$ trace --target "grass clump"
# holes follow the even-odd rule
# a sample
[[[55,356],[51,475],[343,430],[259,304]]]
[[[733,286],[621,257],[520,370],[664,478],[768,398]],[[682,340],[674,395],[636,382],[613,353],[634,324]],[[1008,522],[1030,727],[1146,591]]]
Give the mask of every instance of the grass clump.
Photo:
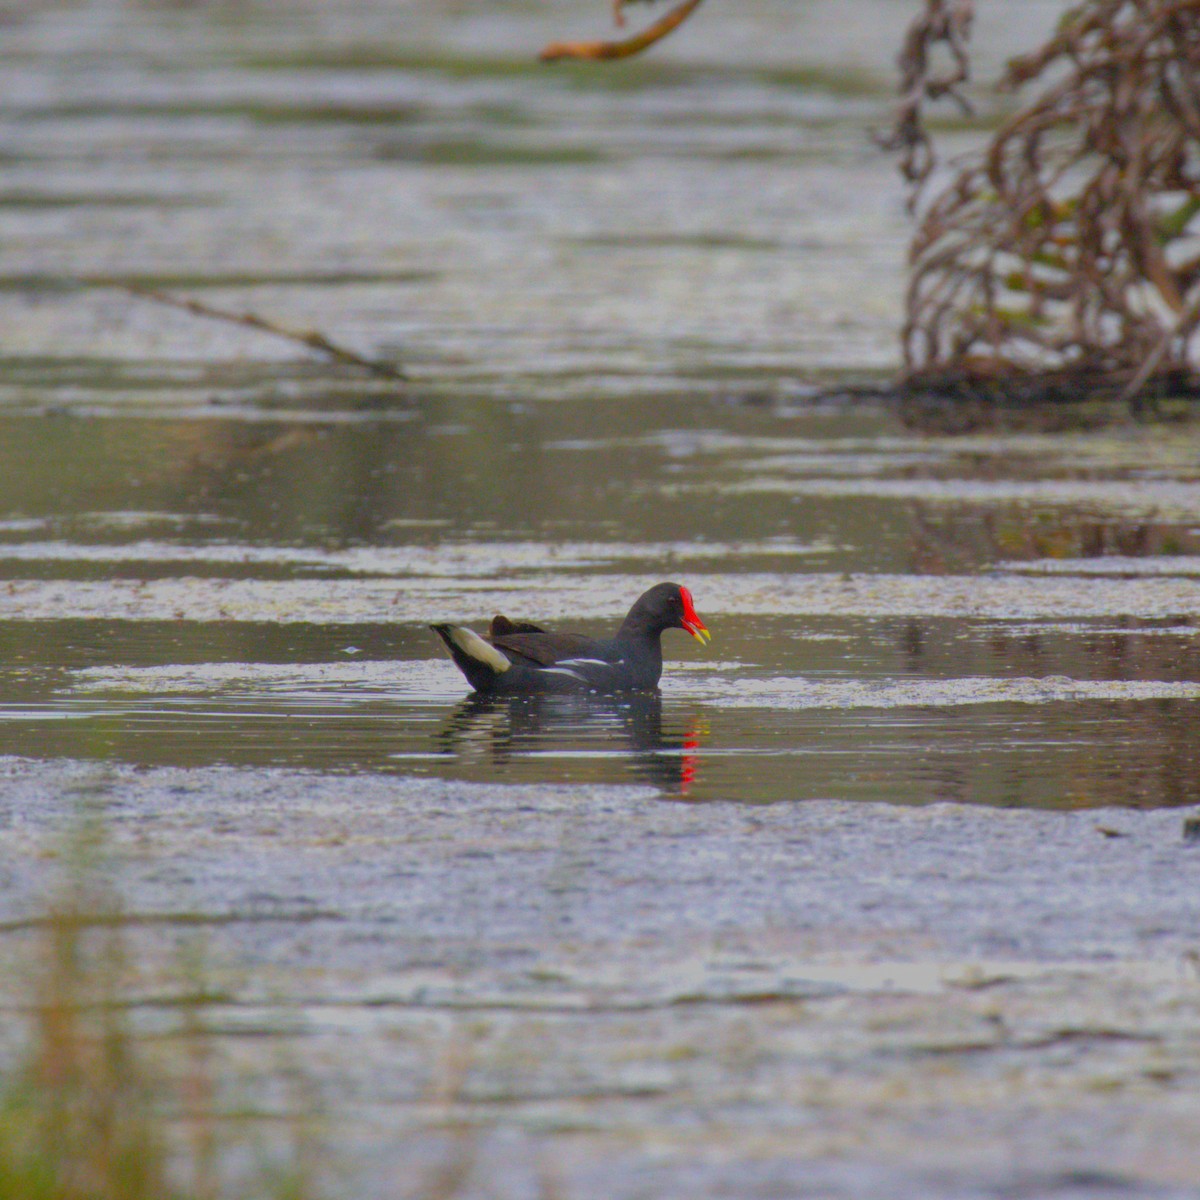
[[[31,955],[6,955],[10,994],[5,1009],[25,1019],[26,1029],[13,1065],[0,1075],[0,1200],[266,1200],[311,1200],[316,1194],[300,1138],[290,1157],[248,1184],[243,1178],[232,1191],[221,1176],[224,1160],[254,1158],[243,1132],[218,1114],[212,1066],[216,1046],[203,1021],[204,987],[181,965],[176,973],[181,997],[162,1007],[177,1024],[171,1036],[153,1038],[157,1054],[150,1053],[152,1039],[136,1030],[129,982],[136,976],[129,952],[127,923],[96,862],[101,838],[93,824],[67,854],[67,883],[45,914],[9,927],[6,933],[23,932],[32,940]]]
[[[104,946],[99,960],[85,943],[85,926],[80,913],[62,910],[49,917],[40,933],[45,960],[33,985],[30,1035],[23,1062],[5,1090],[0,1108],[0,1197],[27,1200],[131,1200],[154,1197],[168,1200],[184,1194],[168,1179],[167,1148],[154,1088],[137,1055],[124,1013],[112,992],[114,964],[102,961],[114,947]],[[111,943],[111,927],[104,935]]]

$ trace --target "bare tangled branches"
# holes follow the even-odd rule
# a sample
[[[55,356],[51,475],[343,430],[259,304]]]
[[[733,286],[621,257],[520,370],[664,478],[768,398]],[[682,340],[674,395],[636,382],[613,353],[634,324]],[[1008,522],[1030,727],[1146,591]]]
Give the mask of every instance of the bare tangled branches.
[[[922,121],[924,105],[947,96],[953,98],[964,112],[970,113],[971,107],[960,87],[970,79],[970,65],[967,47],[973,15],[973,0],[927,0],[925,8],[909,27],[898,61],[901,74],[901,96],[890,135],[879,139],[883,148],[901,152],[900,169],[905,179],[914,186],[913,197],[932,171],[936,160],[932,143]],[[944,43],[950,55],[949,69],[936,70],[933,61],[937,46]]]
[[[910,251],[911,271],[903,343],[909,379],[987,386],[1002,392],[1028,393],[1033,380],[1097,388],[1131,397],[1148,387],[1192,389],[1200,383],[1200,0],[1088,0],[1066,16],[1056,36],[1040,51],[1010,64],[1004,83],[1014,90],[1037,83],[1041,91],[994,135],[984,153],[971,161],[926,206]]]
[[[910,278],[902,338],[908,387],[1045,399],[1098,391],[1128,398],[1172,389],[1200,395],[1200,0],[1083,0],[1065,16],[1055,36],[1042,49],[1010,64],[1002,85],[1033,96],[1001,126],[983,150],[955,169],[949,182],[934,193],[935,151],[922,121],[929,103],[948,97],[969,112],[962,87],[969,79],[968,43],[974,0],[925,0],[899,55],[903,82],[894,126],[884,145],[899,151],[913,209],[922,210],[910,251]],[[558,43],[543,51],[543,58],[620,58],[642,51],[678,27],[702,0],[685,0],[633,38],[610,42]],[[654,0],[612,0],[618,25],[626,4]]]

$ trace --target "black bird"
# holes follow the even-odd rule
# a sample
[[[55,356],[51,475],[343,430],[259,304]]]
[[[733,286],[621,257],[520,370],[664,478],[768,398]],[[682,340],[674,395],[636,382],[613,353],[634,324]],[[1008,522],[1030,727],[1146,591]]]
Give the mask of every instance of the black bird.
[[[431,626],[443,641],[456,664],[477,692],[506,694],[557,691],[581,691],[618,692],[656,689],[662,672],[661,633],[670,628],[684,629],[703,644],[711,637],[695,610],[689,590],[674,583],[660,583],[638,597],[613,639],[595,639],[582,634],[553,632],[528,622],[514,622],[501,615],[494,616],[487,640],[467,628],[442,623]]]

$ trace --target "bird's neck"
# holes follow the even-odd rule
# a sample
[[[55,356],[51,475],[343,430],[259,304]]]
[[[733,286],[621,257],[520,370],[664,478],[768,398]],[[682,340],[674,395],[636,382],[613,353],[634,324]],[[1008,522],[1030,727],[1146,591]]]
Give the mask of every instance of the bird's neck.
[[[661,631],[650,632],[643,626],[628,627],[623,625],[615,640],[616,647],[637,677],[638,686],[648,688],[656,687],[661,676],[663,663],[661,643]]]

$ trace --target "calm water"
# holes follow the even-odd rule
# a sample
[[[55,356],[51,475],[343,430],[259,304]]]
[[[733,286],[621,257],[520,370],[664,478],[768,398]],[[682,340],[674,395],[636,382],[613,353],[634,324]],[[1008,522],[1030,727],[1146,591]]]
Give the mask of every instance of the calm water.
[[[1032,805],[1177,804],[1200,799],[1200,656],[1196,636],[1200,487],[1179,467],[1194,434],[1166,428],[1063,434],[926,436],[883,410],[682,397],[611,403],[408,400],[382,413],[253,421],[16,414],[0,421],[0,638],[0,753],[178,764],[224,763],[496,780],[645,781],[674,797],[768,801],[823,797]],[[708,651],[670,632],[661,699],[475,701],[425,625],[439,618],[484,622],[496,608],[603,632],[646,584],[667,576],[688,583],[715,637]]]

